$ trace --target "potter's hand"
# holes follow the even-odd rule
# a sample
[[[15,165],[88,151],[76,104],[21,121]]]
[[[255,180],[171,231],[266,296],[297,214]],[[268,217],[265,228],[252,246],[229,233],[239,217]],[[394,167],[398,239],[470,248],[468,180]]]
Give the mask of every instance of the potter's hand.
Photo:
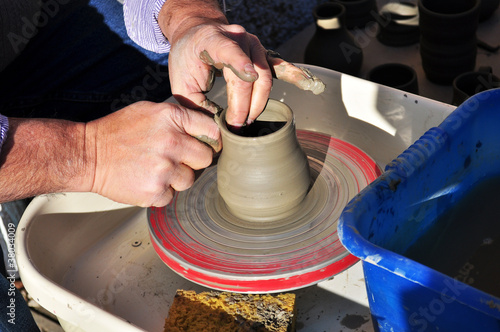
[[[241,126],[254,120],[264,109],[272,87],[273,73],[278,78],[294,84],[300,88],[319,93],[321,89],[317,79],[304,70],[300,69],[268,52],[254,35],[247,33],[244,28],[238,25],[230,25],[214,1],[207,0],[197,1],[195,6],[191,1],[184,3],[184,0],[170,0],[163,5],[158,21],[163,32],[172,46],[169,58],[169,68],[172,91],[180,103],[191,108],[202,108],[214,113],[218,110],[216,105],[208,101],[204,93],[211,89],[216,71],[221,70],[227,83],[228,103],[227,122],[234,126]]]
[[[163,103],[138,102],[105,117],[86,124],[86,147],[95,153],[95,173],[91,190],[116,201],[145,207],[150,206],[163,206],[169,203],[175,190],[181,191],[190,187],[195,179],[193,169],[205,168],[212,162],[213,149],[193,137],[203,136],[216,144],[220,141],[220,134],[217,126],[211,118],[200,112],[193,111],[178,105]]]

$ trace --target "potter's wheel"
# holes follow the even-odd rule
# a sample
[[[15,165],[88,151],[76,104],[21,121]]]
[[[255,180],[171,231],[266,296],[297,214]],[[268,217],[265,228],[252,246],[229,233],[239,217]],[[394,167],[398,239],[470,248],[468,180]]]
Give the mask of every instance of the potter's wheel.
[[[311,170],[312,184],[299,212],[285,220],[269,223],[254,222],[239,220],[228,211],[217,190],[216,177],[216,166],[208,167],[189,190],[176,193],[171,203],[164,208],[149,208],[148,217],[151,237],[156,251],[160,257],[170,268],[191,281],[215,289],[239,292],[257,293],[286,291],[311,285],[334,276],[354,264],[358,259],[348,253],[339,240],[337,234],[337,222],[343,209],[350,199],[379,175],[380,171],[375,162],[362,151],[348,143],[320,133],[298,130],[297,137],[308,158]]]

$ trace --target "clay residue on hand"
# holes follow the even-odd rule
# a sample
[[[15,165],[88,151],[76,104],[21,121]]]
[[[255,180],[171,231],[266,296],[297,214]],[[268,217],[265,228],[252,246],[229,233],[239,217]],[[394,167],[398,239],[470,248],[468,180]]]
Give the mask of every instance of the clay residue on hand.
[[[255,73],[241,72],[235,69],[231,64],[221,63],[216,63],[206,50],[205,50],[200,53],[199,57],[200,57],[201,61],[220,70],[224,68],[225,67],[230,69],[237,77],[246,82],[250,83],[255,82],[258,78]]]
[[[323,81],[322,81],[309,70],[305,68],[301,67],[300,68],[306,75],[307,76],[303,79],[297,82],[297,86],[302,89],[307,91],[311,91],[316,95],[320,94],[324,91],[326,87]]]
[[[205,50],[200,53],[199,57],[202,62],[208,65],[213,66],[217,69],[221,70],[224,66],[224,64],[220,63],[215,63],[215,62],[209,54],[208,51]]]
[[[284,61],[274,67],[277,79],[279,79],[292,84],[303,90],[312,92],[316,95],[321,94],[325,89],[325,84],[309,70],[305,68],[301,67],[299,68],[287,62]]]
[[[199,135],[195,137],[195,138],[211,147],[215,152],[219,152],[221,151],[221,147],[220,142],[205,135]]]
[[[206,110],[212,114],[216,114],[221,112],[222,111],[222,107],[207,98],[202,102],[198,105],[203,109]]]
[[[206,92],[210,91],[212,89],[215,82],[216,72],[215,74],[216,69],[212,68],[211,69],[207,79],[206,86]]]

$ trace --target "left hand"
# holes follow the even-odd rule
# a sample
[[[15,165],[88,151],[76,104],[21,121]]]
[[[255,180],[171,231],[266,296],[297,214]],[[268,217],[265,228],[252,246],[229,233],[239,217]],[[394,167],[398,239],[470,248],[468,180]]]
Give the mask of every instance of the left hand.
[[[180,103],[191,108],[203,108],[213,113],[217,111],[216,105],[208,101],[204,93],[212,88],[217,69],[221,70],[227,83],[228,105],[228,113],[227,120],[230,125],[239,126],[252,122],[264,109],[272,87],[273,76],[267,60],[267,51],[261,44],[257,37],[246,32],[240,25],[215,25],[207,24],[194,27],[185,35],[173,45],[169,58],[169,69],[172,91]]]
[[[303,90],[311,90],[315,95],[324,91],[324,84],[307,70],[299,68],[277,57],[264,48],[257,37],[245,31],[244,27],[237,25],[229,25],[216,0],[167,0],[163,6],[158,19],[162,31],[172,45],[169,57],[169,71],[172,93],[183,106],[195,109],[203,109],[215,114],[220,108],[204,96],[212,87],[216,75],[221,69],[227,84],[228,106],[226,117],[228,124],[238,127],[251,123],[260,115],[266,105],[273,83],[273,76],[295,85]]]

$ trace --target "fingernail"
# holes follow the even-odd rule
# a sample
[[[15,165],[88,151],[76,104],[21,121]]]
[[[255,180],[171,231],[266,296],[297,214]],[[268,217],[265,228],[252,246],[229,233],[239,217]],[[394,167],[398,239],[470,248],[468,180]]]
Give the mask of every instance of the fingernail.
[[[236,134],[240,133],[243,127],[243,124],[239,125],[232,125],[228,123],[227,122],[227,127],[229,130],[231,132],[235,134]]]
[[[248,73],[255,73],[255,69],[253,64],[249,63],[247,63],[244,67],[245,72]]]
[[[255,81],[258,77],[258,75],[253,65],[249,63],[244,66],[244,71],[246,75],[255,79]]]
[[[251,125],[254,121],[255,120],[247,119],[246,124],[247,125]]]
[[[312,73],[306,68],[300,67],[300,68],[304,74],[307,79],[312,79],[310,80],[314,79],[314,77]]]

